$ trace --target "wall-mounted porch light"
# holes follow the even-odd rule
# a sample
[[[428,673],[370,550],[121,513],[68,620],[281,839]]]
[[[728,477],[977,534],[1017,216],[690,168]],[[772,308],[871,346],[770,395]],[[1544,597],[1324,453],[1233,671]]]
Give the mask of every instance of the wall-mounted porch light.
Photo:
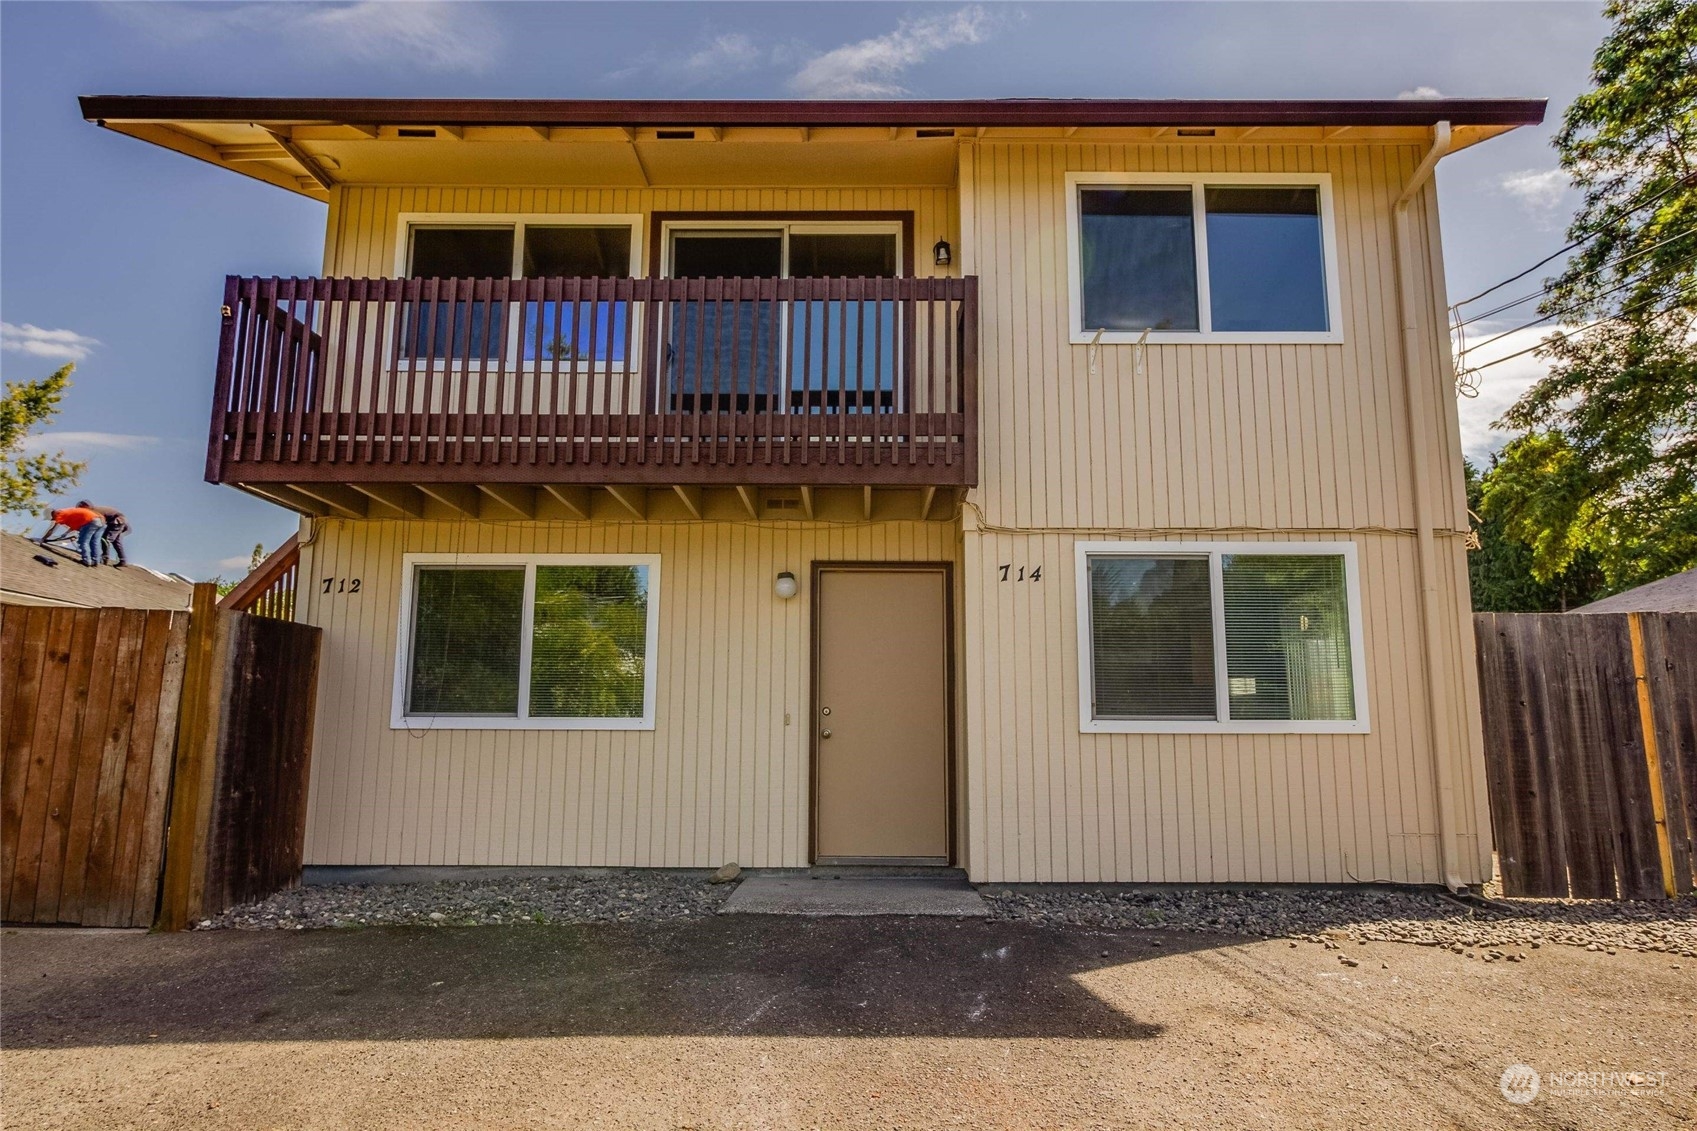
[[[939,239],[933,247],[934,263],[938,266],[949,266],[952,262],[952,247],[946,239]]]
[[[796,597],[798,591],[798,583],[794,574],[787,570],[778,574],[774,584],[774,593],[778,598],[786,600]]]

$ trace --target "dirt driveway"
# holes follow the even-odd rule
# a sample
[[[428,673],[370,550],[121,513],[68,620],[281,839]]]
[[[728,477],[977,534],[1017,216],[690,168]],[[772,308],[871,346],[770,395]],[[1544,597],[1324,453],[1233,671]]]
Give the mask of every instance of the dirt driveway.
[[[1311,944],[934,919],[787,919],[729,916],[665,925],[132,934],[8,930],[1,941],[5,1123],[19,1127],[673,1127],[1673,1128],[1697,1124],[1697,963],[1658,954],[1607,954],[1547,945],[1517,964],[1475,962],[1439,949],[1376,942],[1333,952]],[[1542,1073],[1542,1091],[1529,1105],[1509,1105],[1498,1086],[1505,1067],[1521,1062]],[[1646,1073],[1637,1083],[1569,1077],[1572,1073]]]

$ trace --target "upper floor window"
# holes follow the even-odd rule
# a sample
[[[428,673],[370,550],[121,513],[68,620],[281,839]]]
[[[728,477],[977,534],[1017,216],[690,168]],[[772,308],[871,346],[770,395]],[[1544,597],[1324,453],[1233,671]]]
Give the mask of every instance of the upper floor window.
[[[1165,342],[1338,341],[1339,310],[1329,179],[1323,175],[1226,174],[1204,175],[1076,173],[1067,176],[1071,278],[1071,341],[1131,342],[1143,338]]]
[[[413,278],[450,278],[627,277],[632,273],[634,225],[627,220],[613,224],[588,222],[588,218],[564,222],[539,219],[510,222],[474,222],[418,217],[408,225],[408,253],[404,273]]]
[[[502,278],[602,278],[631,276],[635,264],[640,216],[543,216],[519,218],[424,214],[404,217],[402,275],[418,279],[475,280]],[[579,359],[594,344],[595,360],[605,364],[621,362],[625,356],[626,304],[621,301],[512,302],[474,298],[470,285],[459,281],[445,290],[430,291],[409,314],[403,344],[405,357],[495,358],[503,354],[528,361],[539,357],[569,363]]]

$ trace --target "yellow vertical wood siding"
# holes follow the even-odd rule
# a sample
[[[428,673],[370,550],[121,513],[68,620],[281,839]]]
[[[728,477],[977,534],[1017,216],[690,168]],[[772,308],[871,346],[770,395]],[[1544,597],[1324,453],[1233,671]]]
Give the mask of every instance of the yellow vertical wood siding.
[[[947,523],[513,523],[323,520],[303,553],[300,618],[325,628],[305,861],[309,864],[566,865],[714,866],[733,859],[747,866],[804,866],[807,862],[810,563],[816,560],[955,561],[959,531]],[[660,554],[657,726],[652,731],[394,730],[389,724],[404,553],[623,553]],[[788,602],[774,597],[773,581],[786,568],[802,580],[803,592]],[[359,594],[322,592],[324,577],[361,579]]]
[[[1488,874],[1489,840],[1465,564],[1459,442],[1450,380],[1435,196],[1425,191],[1413,211],[1417,379],[1434,417],[1410,422],[1403,391],[1390,207],[1422,154],[1411,145],[1122,145],[984,141],[963,143],[959,189],[652,189],[345,187],[334,192],[325,261],[331,275],[385,275],[394,271],[398,215],[407,212],[573,213],[913,209],[918,273],[933,271],[924,250],[939,236],[956,243],[958,270],[981,277],[981,479],[962,524],[319,522],[304,576],[363,576],[359,601],[307,592],[300,615],[327,630],[307,856],[311,863],[798,865],[807,863],[807,595],[784,604],[770,595],[774,574],[825,559],[953,560],[959,564],[958,748],[964,859],[974,880],[1440,882],[1431,742],[1452,762],[1463,876]],[[1359,548],[1371,734],[1138,735],[1080,733],[1073,545],[1113,537],[1212,540],[1352,540]],[[654,732],[409,732],[388,730],[401,554],[450,551],[661,553],[662,558],[658,725]],[[1070,171],[1325,172],[1332,176],[1344,341],[1325,345],[1148,345],[1138,373],[1134,346],[1069,344],[1065,174]],[[1444,628],[1437,713],[1424,683],[1409,444],[1428,444],[1439,535],[1436,592]],[[1044,566],[1042,584],[1000,584],[1000,564]]]
[[[1419,666],[1421,626],[1409,454],[1411,434],[1402,383],[1391,206],[1423,153],[1417,145],[1253,146],[982,143],[962,148],[963,270],[982,278],[982,488],[972,494],[963,547],[964,703],[969,867],[974,879],[1052,881],[1440,882],[1431,734],[1456,771],[1461,874],[1474,881],[1488,875],[1489,853],[1464,552],[1458,533],[1440,535],[1437,592],[1448,634],[1438,665],[1449,710],[1434,718]],[[1075,541],[1113,539],[1354,540],[1359,551],[1371,734],[1080,734]],[[1164,345],[1134,346],[1069,344],[1066,174],[1072,171],[1207,173],[1322,172],[1331,175],[1343,313],[1342,344]],[[1429,190],[1414,207],[1418,377],[1440,414],[1413,429],[1445,479],[1432,489],[1440,528],[1466,530],[1434,200]],[[1000,583],[1003,563],[1044,569],[1040,585]]]

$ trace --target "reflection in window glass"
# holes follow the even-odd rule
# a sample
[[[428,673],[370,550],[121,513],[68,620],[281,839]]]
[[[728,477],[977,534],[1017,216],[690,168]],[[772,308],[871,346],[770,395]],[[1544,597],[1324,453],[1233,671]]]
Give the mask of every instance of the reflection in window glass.
[[[789,275],[796,278],[855,277],[894,277],[897,273],[897,237],[892,233],[794,233],[790,236],[789,257]]]
[[[1225,555],[1222,561],[1230,717],[1235,720],[1349,720],[1355,717],[1351,644],[1344,558],[1332,555]]]
[[[1080,240],[1083,328],[1133,332],[1199,329],[1192,193],[1189,188],[1115,188],[1084,188],[1080,192]]]
[[[630,227],[552,226],[527,225],[525,229],[522,274],[528,278],[626,277],[631,271],[631,231]]]
[[[1093,557],[1089,559],[1090,607],[1094,717],[1101,719],[1215,719],[1216,713],[1209,559],[1203,558]]]
[[[409,328],[403,340],[405,356],[455,359],[496,357],[506,327],[501,303],[426,300],[407,310]],[[412,229],[410,273],[413,278],[438,279],[478,279],[511,277],[515,233],[511,227],[448,228],[431,226]],[[470,285],[455,287],[455,295],[466,295]],[[445,289],[424,293],[442,296],[450,293]]]
[[[516,715],[518,707],[519,661],[525,568],[496,568],[420,567],[415,575],[414,616],[411,638],[411,668],[406,708],[408,715]]]
[[[1255,186],[1251,187],[1208,187],[1205,192],[1211,322],[1213,331],[1325,332],[1328,322],[1318,189],[1311,186]]]
[[[648,603],[648,568],[640,565],[537,566],[529,709],[531,717],[568,718],[641,718],[644,708]]]
[[[511,276],[513,263],[514,233],[511,227],[449,228],[448,227],[414,227],[412,234],[410,276],[416,278],[500,278]]]

